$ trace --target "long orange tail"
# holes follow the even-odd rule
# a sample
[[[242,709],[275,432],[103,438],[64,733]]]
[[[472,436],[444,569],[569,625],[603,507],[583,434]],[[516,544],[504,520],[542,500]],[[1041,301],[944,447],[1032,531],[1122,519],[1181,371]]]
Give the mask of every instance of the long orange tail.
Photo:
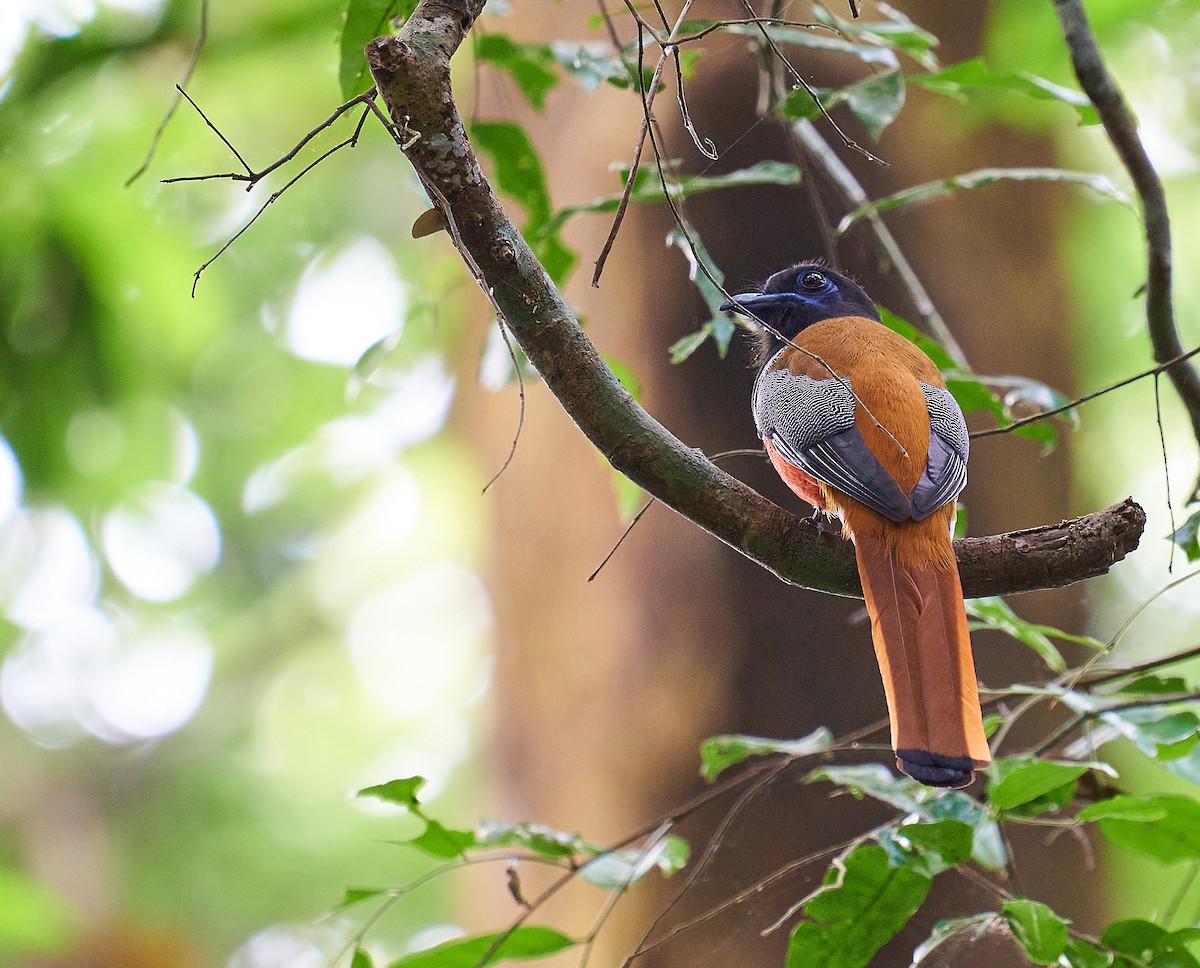
[[[932,786],[960,788],[973,781],[973,769],[987,764],[991,757],[983,730],[975,673],[959,575],[951,553],[948,562],[917,566],[898,560],[893,549],[878,541],[856,535],[856,554],[890,715],[892,743],[900,770],[919,781]]]

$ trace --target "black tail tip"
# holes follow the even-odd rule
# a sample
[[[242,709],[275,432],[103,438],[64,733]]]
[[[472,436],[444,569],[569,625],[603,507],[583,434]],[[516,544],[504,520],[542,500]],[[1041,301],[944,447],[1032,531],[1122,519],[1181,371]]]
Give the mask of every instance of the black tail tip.
[[[905,774],[923,784],[934,787],[957,789],[969,786],[974,781],[974,762],[968,757],[947,756],[916,749],[896,750],[898,768]]]

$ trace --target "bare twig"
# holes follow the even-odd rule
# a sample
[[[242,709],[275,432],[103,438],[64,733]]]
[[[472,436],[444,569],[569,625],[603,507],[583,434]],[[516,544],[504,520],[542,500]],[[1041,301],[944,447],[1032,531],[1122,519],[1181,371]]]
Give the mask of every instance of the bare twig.
[[[1175,322],[1171,288],[1172,272],[1171,236],[1165,193],[1160,179],[1138,134],[1136,119],[1103,60],[1080,0],[1053,0],[1076,76],[1083,90],[1095,106],[1109,139],[1130,176],[1142,207],[1145,228],[1147,263],[1146,298],[1146,320],[1156,362],[1166,364],[1183,356],[1183,347]],[[1193,365],[1177,362],[1166,370],[1190,417],[1194,435],[1200,445],[1200,375]],[[1200,496],[1199,481],[1192,497]]]
[[[756,26],[762,38],[762,42],[779,61],[797,84],[805,90],[817,108],[823,120],[831,126],[845,146],[861,154],[869,160],[887,166],[884,161],[849,137],[831,116],[815,90],[780,50],[763,23],[757,22]],[[742,0],[742,4],[751,18],[755,18],[755,12],[749,0]]]
[[[352,135],[325,151],[305,167],[278,190],[272,193],[246,224],[224,243],[218,251],[195,271],[191,293],[194,298],[201,275],[209,267],[242,236],[273,203],[310,171],[334,153],[345,147],[354,147],[357,143],[370,110],[364,110]]]
[[[510,358],[518,385],[519,397],[519,409],[517,425],[513,436],[509,453],[501,466],[483,487],[482,493],[486,493],[489,489],[508,468],[515,456],[525,419],[526,405],[526,400],[523,375],[518,357],[507,330],[503,316],[498,315],[496,322]]]
[[[1200,347],[1196,347],[1164,363],[1107,386],[1097,391],[1084,395],[1058,407],[1043,411],[1014,421],[1004,426],[971,433],[971,439],[993,436],[1010,433],[1024,426],[1065,413],[1085,403],[1150,376],[1156,376],[1181,361],[1186,360],[1200,353]]]
[[[171,120],[180,103],[186,87],[194,71],[207,40],[208,0],[201,0],[199,30],[188,64],[180,81],[176,86],[176,93],[153,135],[146,154],[140,166],[125,182],[125,188],[129,187],[148,170],[167,126]]]
[[[341,105],[326,119],[303,136],[289,151],[261,170],[252,169],[223,134],[190,97],[182,89],[178,89],[180,94],[187,99],[209,126],[230,149],[246,169],[246,173],[220,173],[195,176],[178,176],[160,180],[165,184],[192,181],[223,179],[248,182],[248,190],[259,181],[293,159],[318,135],[331,126],[353,107],[359,104],[373,104],[377,92],[372,88]],[[390,127],[390,123],[383,119],[386,126]]]

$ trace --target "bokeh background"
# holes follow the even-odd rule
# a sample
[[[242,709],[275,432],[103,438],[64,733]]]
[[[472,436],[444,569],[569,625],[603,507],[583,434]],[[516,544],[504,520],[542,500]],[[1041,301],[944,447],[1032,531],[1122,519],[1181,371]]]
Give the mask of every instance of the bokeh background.
[[[431,811],[461,826],[482,816],[538,821],[606,843],[653,818],[697,789],[697,742],[718,731],[797,737],[821,725],[843,734],[885,713],[860,605],[786,587],[670,512],[654,507],[594,582],[587,580],[624,529],[612,474],[535,378],[527,380],[525,424],[513,463],[485,495],[480,490],[506,459],[518,418],[518,394],[486,303],[465,277],[445,234],[414,242],[408,227],[427,205],[404,161],[377,126],[301,180],[191,286],[193,274],[296,169],[274,175],[252,193],[227,180],[162,185],[159,178],[234,170],[231,153],[186,105],[169,124],[148,173],[128,187],[188,61],[200,22],[197,3],[135,0],[5,0],[0,16],[0,964],[83,966],[324,966],[356,923],[353,914],[321,919],[347,885],[400,885],[429,865],[386,842],[416,831],[352,792],[396,776],[425,775]],[[887,217],[978,372],[1029,375],[1073,395],[1152,365],[1136,291],[1144,276],[1138,222],[1128,210],[1061,185],[996,185]],[[1093,402],[1052,454],[1007,436],[978,443],[965,499],[972,534],[1054,522],[1134,494],[1150,514],[1142,549],[1104,581],[1015,601],[1023,616],[1103,638],[1188,565],[1178,552],[1168,573],[1170,514],[1150,381]],[[748,348],[739,344],[721,361],[709,346],[675,367],[666,349],[707,318],[680,251],[665,246],[670,214],[657,205],[631,211],[598,290],[587,283],[609,221],[584,215],[565,230],[583,265],[566,289],[600,349],[632,370],[647,408],[686,441],[711,452],[753,445]],[[188,90],[251,165],[269,163],[338,105],[337,1],[211,2],[207,42]],[[1087,7],[1168,189],[1176,231],[1177,308],[1185,346],[1198,342],[1200,6],[1195,0],[1090,0]],[[988,165],[1058,165],[1122,175],[1100,129],[1080,128],[1068,107],[997,93],[960,103],[910,88],[909,103],[876,149],[890,167],[843,155],[873,195]],[[535,113],[507,78],[475,65],[464,48],[456,76],[465,112],[527,125],[559,206],[614,192],[641,120],[636,99],[606,84],[588,93],[564,78]],[[757,79],[745,37],[712,36],[689,87],[693,120],[723,151],[712,165],[693,149],[666,94],[658,105],[670,151],[689,172],[729,170],[795,152],[777,127],[756,121]],[[805,188],[733,189],[694,200],[689,212],[733,288],[822,249]],[[1016,843],[1023,888],[1085,926],[1162,909],[1174,879],[1073,839]],[[872,807],[824,800],[824,790],[783,783],[743,817],[694,902],[702,908],[798,854],[864,828]],[[992,66],[1073,83],[1049,2],[908,0],[898,6],[940,38],[943,64],[983,54]],[[410,897],[370,937],[382,957],[514,914],[499,873],[443,880]],[[655,964],[779,963],[786,933],[758,934],[820,875],[816,868],[767,892],[762,901],[654,953]],[[481,28],[523,40],[603,40],[591,3],[515,0],[490,4]],[[1143,612],[1119,657],[1132,661],[1195,642],[1196,593],[1185,584]],[[1198,461],[1180,408],[1164,384],[1162,412],[1175,517],[1181,524]],[[901,964],[939,915],[973,912],[989,900],[960,883],[943,888],[880,962]],[[975,641],[980,677],[992,686],[1039,674],[1031,655],[986,633]],[[882,303],[912,318],[905,293],[853,231],[840,255]],[[615,923],[599,958],[615,958],[665,895],[652,888]],[[809,51],[802,70],[822,87],[850,81],[862,65]],[[765,466],[746,460],[733,469],[779,502],[790,500]],[[1130,761],[1128,782],[1163,791],[1183,782]],[[570,924],[603,900],[584,888],[557,912]],[[699,2],[696,17],[739,16],[737,2]]]

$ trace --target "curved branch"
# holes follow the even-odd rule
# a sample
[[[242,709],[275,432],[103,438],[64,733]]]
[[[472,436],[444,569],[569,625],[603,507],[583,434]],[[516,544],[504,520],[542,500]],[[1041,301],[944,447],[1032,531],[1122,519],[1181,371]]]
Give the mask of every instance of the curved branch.
[[[700,452],[684,445],[635,402],[601,359],[521,235],[505,215],[469,143],[450,90],[449,60],[484,5],[484,0],[423,0],[398,37],[379,37],[367,45],[366,56],[375,82],[396,124],[416,133],[403,147],[473,271],[505,317],[509,328],[558,400],[611,464],[663,503],[788,582],[839,595],[861,594],[852,547],[840,537],[822,533],[810,522],[792,515],[715,466]],[[956,545],[966,594],[982,595],[1064,585],[1102,573],[1136,547],[1145,520],[1141,509],[1131,500],[1081,519],[1031,531],[960,541]]]
[[[1170,227],[1163,185],[1137,133],[1137,121],[1101,57],[1093,34],[1080,0],[1053,0],[1075,73],[1083,90],[1095,106],[1109,139],[1129,174],[1142,206],[1147,249],[1146,316],[1155,362],[1163,365],[1185,353],[1174,318],[1171,288],[1172,262]],[[1181,361],[1166,370],[1187,409],[1195,437],[1200,445],[1200,375],[1192,364]],[[1200,493],[1199,484],[1193,498]]]

